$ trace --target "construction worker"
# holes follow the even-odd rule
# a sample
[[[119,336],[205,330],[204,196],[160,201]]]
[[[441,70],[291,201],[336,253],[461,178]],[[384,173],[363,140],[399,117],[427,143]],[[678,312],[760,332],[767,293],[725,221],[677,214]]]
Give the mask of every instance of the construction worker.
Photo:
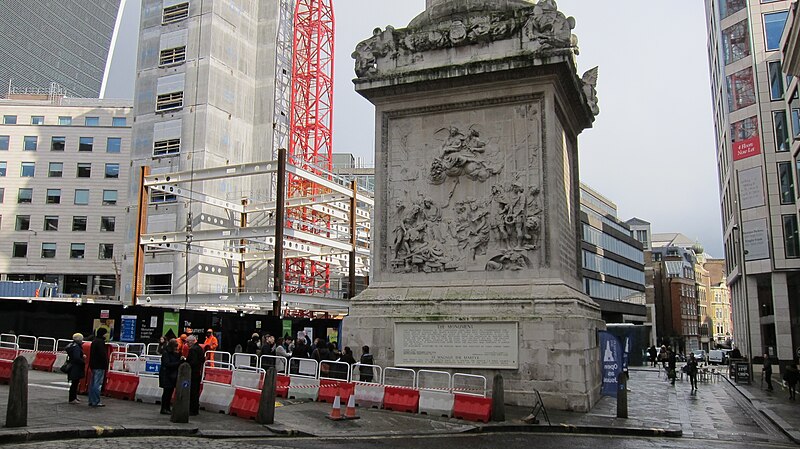
[[[214,334],[213,329],[209,328],[206,332],[206,337],[204,343],[205,348],[204,348],[206,352],[211,351],[216,351],[219,345],[218,340]],[[211,361],[210,366],[212,367],[214,366],[213,362],[215,354],[213,353],[207,355],[207,359]]]
[[[181,356],[186,357],[188,356],[188,352],[189,348],[187,344],[187,334],[181,334],[181,335],[178,341],[178,351]]]

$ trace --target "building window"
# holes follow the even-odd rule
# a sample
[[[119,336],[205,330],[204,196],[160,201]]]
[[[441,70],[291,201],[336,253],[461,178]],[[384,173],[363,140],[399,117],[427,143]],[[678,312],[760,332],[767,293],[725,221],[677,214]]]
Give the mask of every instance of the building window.
[[[163,9],[162,24],[166,24],[179,21],[184,19],[188,17],[189,11],[189,2],[184,2],[171,6],[167,7]]]
[[[68,116],[59,116],[58,123],[61,126],[71,126],[72,124],[72,117]]]
[[[104,260],[113,259],[113,244],[101,243],[99,246],[99,258]]]
[[[27,250],[28,246],[27,242],[14,242],[13,244],[12,257],[17,258],[23,258],[27,257]]]
[[[44,225],[43,230],[46,231],[58,231],[59,217],[57,216],[45,216],[44,219]]]
[[[763,18],[764,24],[766,42],[766,51],[772,51],[779,49],[783,30],[788,16],[788,11],[781,11],[772,13],[764,14]]]
[[[790,150],[790,140],[787,120],[785,111],[781,110],[782,111],[773,111],[773,119],[775,135],[776,152],[785,152]]]
[[[780,61],[772,61],[768,63],[768,69],[770,84],[770,96],[771,100],[781,100],[784,95],[784,87],[783,83],[784,77],[782,73]]]
[[[115,217],[111,216],[105,216],[101,218],[101,223],[100,232],[115,232]]]
[[[90,178],[91,176],[91,163],[78,163],[77,166],[76,177],[79,178]]]
[[[800,257],[800,241],[798,241],[798,223],[796,214],[782,216],[785,250],[786,258],[796,258]]]
[[[90,126],[99,126],[99,117],[85,117],[85,126],[89,127]]]
[[[117,137],[110,137],[108,138],[107,139],[107,153],[120,153],[121,151],[121,138]]]
[[[16,215],[15,230],[18,231],[26,231],[30,230],[30,215]]]
[[[165,140],[154,142],[153,156],[162,156],[178,154],[180,153],[180,146],[181,138]]]
[[[56,254],[56,243],[42,243],[41,258],[55,258]]]
[[[4,161],[0,161],[0,177],[4,177],[6,176],[7,166],[7,162]]]
[[[146,274],[145,277],[144,294],[172,294],[172,274]]]
[[[115,190],[105,190],[103,191],[103,195],[102,204],[105,205],[115,205],[117,202],[117,191]]]
[[[156,203],[154,204],[165,203],[171,203],[177,201],[177,196],[174,194],[170,194],[165,192],[157,191],[152,191],[150,197],[150,203]]]
[[[31,116],[31,125],[44,125],[44,116]]]
[[[53,136],[51,139],[51,151],[65,151],[66,137],[62,136]]]
[[[0,203],[1,205],[4,201],[4,192],[5,188],[0,187]]]
[[[91,152],[93,149],[93,137],[80,137],[79,140],[79,151],[84,152]]]
[[[22,162],[21,165],[21,171],[20,176],[23,177],[34,177],[35,173],[35,163],[33,162]]]
[[[792,128],[793,138],[796,139],[800,138],[800,109],[794,108],[791,110],[791,114]]]
[[[157,99],[156,108],[156,112],[162,112],[172,110],[179,109],[183,107],[183,91],[179,92],[174,92],[158,95]]]
[[[70,247],[70,258],[75,259],[83,259],[85,254],[85,243],[72,243]]]
[[[74,205],[89,205],[89,189],[76,189],[74,196]]]
[[[722,40],[724,59],[725,66],[750,55],[750,45],[748,19],[746,19],[722,31],[723,42]]]
[[[726,77],[729,113],[751,105],[755,104],[756,100],[752,66],[747,68]]]
[[[63,163],[59,162],[49,162],[48,177],[61,178],[63,174]]]
[[[61,189],[47,189],[46,204],[60,204],[61,198]]]
[[[86,231],[87,229],[87,217],[85,216],[73,216],[72,225],[72,231]]]
[[[36,151],[38,146],[38,136],[24,136],[24,140],[23,149],[25,151]]]
[[[780,191],[780,200],[781,204],[794,204],[794,185],[792,171],[790,162],[782,162],[778,164],[778,171]]]
[[[118,163],[108,163],[106,164],[105,165],[105,178],[110,178],[114,179],[119,178],[119,171],[120,167]]]
[[[743,9],[747,5],[746,0],[721,0],[718,2],[720,13],[720,17],[723,19]]]
[[[5,135],[1,136],[0,137],[0,151],[8,151],[9,149],[10,140],[9,136]]]
[[[179,47],[161,50],[160,53],[159,65],[164,66],[173,65],[181,63],[185,61],[186,57],[186,46],[181,46]]]
[[[4,115],[3,118],[3,124],[6,125],[16,125],[17,123],[17,116],[15,115]]]
[[[112,120],[112,127],[123,127],[127,126],[127,121],[126,117],[113,117]]]
[[[32,203],[33,192],[33,188],[20,188],[18,191],[18,199],[17,204],[28,204]]]

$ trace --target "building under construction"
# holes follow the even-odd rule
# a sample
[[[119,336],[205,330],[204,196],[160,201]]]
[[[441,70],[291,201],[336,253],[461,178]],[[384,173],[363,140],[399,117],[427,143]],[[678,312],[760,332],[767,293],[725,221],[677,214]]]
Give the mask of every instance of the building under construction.
[[[124,301],[137,305],[287,317],[328,318],[347,314],[348,299],[368,280],[370,219],[373,204],[372,193],[333,174],[331,152],[334,17],[330,0],[243,0],[235,3],[212,0],[143,0],[135,96],[131,178],[127,213],[129,232],[121,294]]]

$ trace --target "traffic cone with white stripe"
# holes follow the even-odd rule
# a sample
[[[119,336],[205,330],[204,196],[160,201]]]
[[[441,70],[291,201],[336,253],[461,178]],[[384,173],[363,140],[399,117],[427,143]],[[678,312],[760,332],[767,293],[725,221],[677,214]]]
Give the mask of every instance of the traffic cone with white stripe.
[[[326,418],[336,421],[344,419],[341,414],[341,400],[338,391],[333,402],[331,413]]]
[[[360,417],[356,415],[355,400],[355,393],[350,394],[347,405],[345,413],[345,419],[351,420],[352,419],[359,419]]]

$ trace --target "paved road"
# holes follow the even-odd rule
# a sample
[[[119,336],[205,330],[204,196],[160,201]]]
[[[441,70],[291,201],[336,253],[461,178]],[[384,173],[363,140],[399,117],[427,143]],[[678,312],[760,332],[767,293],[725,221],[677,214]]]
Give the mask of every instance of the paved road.
[[[394,449],[427,449],[433,447],[440,449],[486,448],[521,449],[539,448],[600,449],[604,448],[623,449],[647,449],[651,448],[678,449],[705,449],[716,448],[735,449],[794,448],[798,446],[771,443],[735,442],[721,442],[714,440],[683,438],[679,439],[626,438],[522,433],[499,433],[492,434],[432,436],[424,437],[392,437],[370,438],[326,439],[307,438],[285,439],[274,438],[258,440],[210,440],[187,438],[156,438],[100,439],[23,444],[5,447],[32,449],[92,449],[100,447],[113,447],[117,449],[163,449],[167,448],[218,449]]]

